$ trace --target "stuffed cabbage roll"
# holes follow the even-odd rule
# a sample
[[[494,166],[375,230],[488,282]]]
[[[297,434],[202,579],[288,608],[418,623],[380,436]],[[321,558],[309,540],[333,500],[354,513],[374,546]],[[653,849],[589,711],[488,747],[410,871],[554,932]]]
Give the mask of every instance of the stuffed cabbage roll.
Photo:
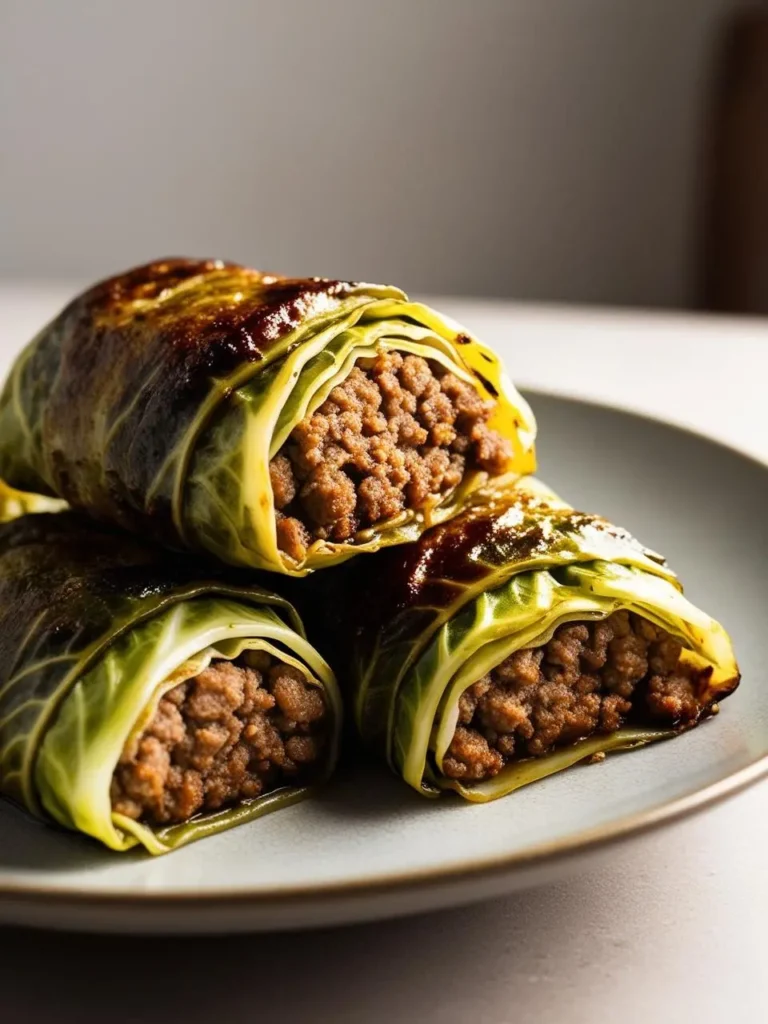
[[[213,260],[171,259],[143,266],[100,283],[80,295],[35,338],[16,361],[0,399],[0,475],[16,488],[60,497],[75,507],[171,546],[198,549],[233,564],[299,575],[363,552],[416,539],[427,526],[451,518],[473,492],[499,476],[533,471],[535,423],[531,411],[507,378],[496,356],[449,318],[408,299],[396,288],[319,279],[291,279]]]
[[[38,816],[94,837],[116,851],[140,844],[156,855],[304,798],[332,772],[337,755],[341,713],[335,677],[307,639],[292,605],[264,589],[231,581],[203,566],[193,567],[120,532],[66,512],[25,516],[0,526],[0,792]]]
[[[535,479],[529,479],[425,533],[416,544],[379,554],[369,566],[347,565],[333,575],[334,593],[323,600],[312,580],[301,585],[306,619],[316,623],[318,641],[333,635],[333,656],[349,687],[358,731],[414,789],[431,796],[451,788],[473,802],[493,799],[586,758],[672,736],[717,711],[717,702],[734,690],[740,679],[730,640],[721,626],[683,597],[680,584],[661,556],[644,548],[625,531],[599,517],[576,512]]]

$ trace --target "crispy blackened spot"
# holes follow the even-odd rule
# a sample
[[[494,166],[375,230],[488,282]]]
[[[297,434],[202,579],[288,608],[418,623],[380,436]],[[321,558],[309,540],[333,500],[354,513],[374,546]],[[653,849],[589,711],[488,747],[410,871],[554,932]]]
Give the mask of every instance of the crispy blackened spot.
[[[476,371],[476,375],[480,380],[483,385],[488,392],[490,394],[495,398],[499,397],[498,391],[492,383],[483,375]]]
[[[708,708],[701,698],[703,674],[680,662],[681,646],[669,633],[633,613],[618,611],[603,621],[563,624],[545,646],[517,651],[467,690],[460,698],[458,725],[443,765],[445,776],[473,782],[495,776],[511,760],[543,756],[559,746],[568,745],[593,734],[610,733],[635,720],[662,726],[692,726]]]
[[[293,279],[219,261],[173,260],[142,267],[98,285],[82,298],[84,307],[92,312],[95,327],[120,325],[125,331],[136,325],[137,315],[147,322],[147,326],[178,359],[188,358],[193,352],[196,363],[222,375],[244,362],[260,361],[273,344],[307,320],[337,307],[340,301],[357,287],[354,283],[313,278]]]
[[[496,476],[504,471],[512,454],[510,443],[487,425],[494,404],[483,400],[476,389],[437,363],[412,355],[384,351],[377,358],[359,361],[344,381],[336,386],[320,408],[297,425],[270,467],[277,518],[277,536],[280,549],[300,561],[313,539],[349,543],[360,530],[408,511],[421,511],[457,486],[468,470],[479,469]]]
[[[108,296],[107,303],[117,305],[121,303],[155,299],[193,277],[235,266],[218,260],[208,259],[203,260],[178,257],[168,257],[137,267],[99,283],[87,295],[94,301],[103,301]]]
[[[215,661],[197,676],[169,691],[161,700],[156,713],[138,740],[124,750],[112,781],[111,796],[113,812],[153,824],[166,824],[184,821],[201,812],[210,812],[263,794],[282,786],[304,784],[316,776],[327,748],[330,718],[322,689],[309,684],[300,670],[269,657],[265,652],[251,652],[236,661]]]

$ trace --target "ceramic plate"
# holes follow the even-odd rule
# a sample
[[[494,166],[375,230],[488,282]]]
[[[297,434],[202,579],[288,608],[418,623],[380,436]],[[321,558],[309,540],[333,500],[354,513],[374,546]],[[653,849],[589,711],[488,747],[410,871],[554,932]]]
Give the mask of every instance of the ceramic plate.
[[[356,921],[457,904],[504,893],[560,872],[612,843],[714,802],[768,773],[768,687],[764,686],[765,610],[768,606],[768,534],[764,522],[768,498],[768,468],[706,439],[658,422],[586,403],[532,394],[540,428],[541,474],[577,507],[601,512],[665,553],[686,584],[687,594],[730,629],[743,673],[743,684],[715,719],[673,741],[630,753],[613,755],[600,765],[576,768],[488,805],[468,805],[448,796],[438,801],[424,800],[376,765],[344,770],[321,797],[154,860],[137,853],[114,855],[83,839],[34,824],[4,803],[0,808],[0,921],[115,931],[217,931],[258,930]]]

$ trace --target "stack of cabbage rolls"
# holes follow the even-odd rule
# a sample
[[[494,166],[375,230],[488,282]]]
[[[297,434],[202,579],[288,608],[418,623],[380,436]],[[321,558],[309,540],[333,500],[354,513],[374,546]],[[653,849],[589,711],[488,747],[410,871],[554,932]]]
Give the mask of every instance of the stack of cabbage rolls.
[[[433,796],[449,788],[471,801],[486,801],[589,758],[678,734],[712,714],[740,677],[724,628],[688,602],[664,559],[597,515],[578,513],[535,477],[535,418],[494,353],[457,323],[390,287],[319,279],[292,279],[214,260],[168,259],[102,281],[73,300],[17,357],[0,396],[0,782],[0,792],[33,814],[122,850],[139,844],[156,854],[311,796],[335,772],[344,707],[362,740],[420,793]]]

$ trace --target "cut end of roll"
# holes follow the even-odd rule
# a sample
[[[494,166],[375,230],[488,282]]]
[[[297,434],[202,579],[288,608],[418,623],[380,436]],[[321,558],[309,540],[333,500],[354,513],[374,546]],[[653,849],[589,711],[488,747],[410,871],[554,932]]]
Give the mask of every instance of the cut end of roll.
[[[385,350],[375,358],[359,360],[346,379],[336,386],[319,408],[299,423],[269,466],[275,505],[278,548],[297,563],[304,559],[312,542],[353,543],[358,532],[406,514],[425,512],[456,488],[469,471],[482,471],[493,477],[505,472],[512,456],[511,442],[487,425],[496,403],[485,401],[474,387],[431,359]]]
[[[126,745],[112,779],[111,800],[113,813],[152,826],[183,823],[199,814],[210,813],[262,796],[284,786],[304,785],[318,775],[326,757],[332,722],[323,689],[309,684],[303,672],[262,652],[247,652],[234,661],[215,660],[198,675],[166,692],[145,730]]]
[[[545,756],[557,748],[572,745],[591,736],[611,734],[628,725],[688,728],[713,711],[712,698],[706,685],[710,670],[696,669],[681,660],[682,645],[669,633],[633,612],[617,611],[604,620],[565,623],[544,646],[516,651],[462,694],[459,704],[459,721],[441,768],[444,776],[465,782],[478,782],[495,777],[506,765],[514,761]]]

